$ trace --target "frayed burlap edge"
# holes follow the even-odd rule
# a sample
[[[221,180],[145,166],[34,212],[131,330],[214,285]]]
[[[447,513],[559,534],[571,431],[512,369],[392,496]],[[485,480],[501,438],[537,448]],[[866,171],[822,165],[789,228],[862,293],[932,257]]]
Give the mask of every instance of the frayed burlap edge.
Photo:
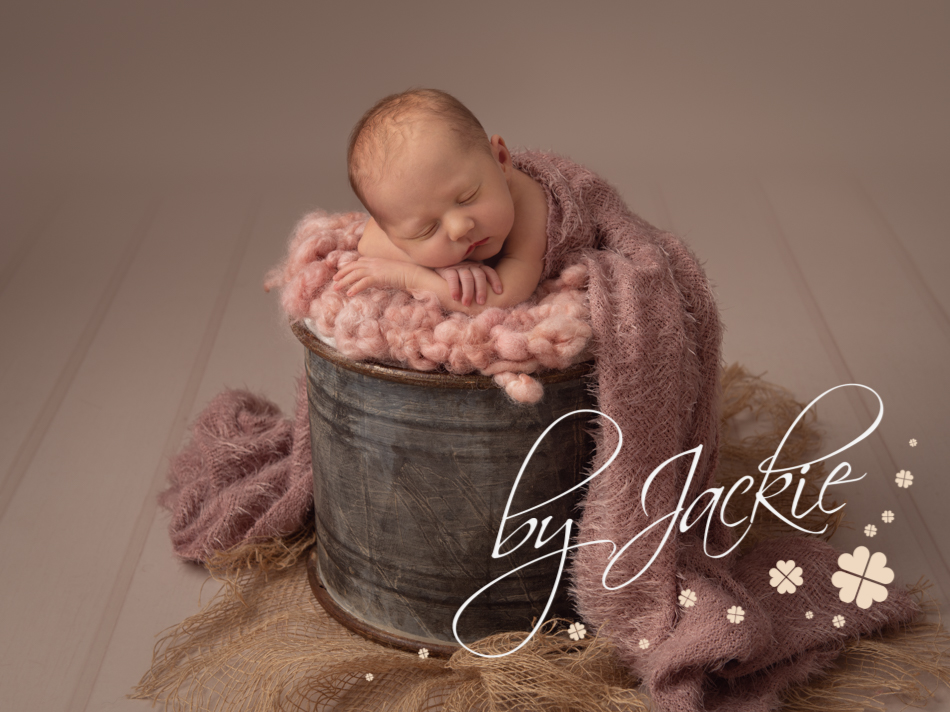
[[[245,570],[220,591],[204,610],[167,632],[157,645],[152,667],[134,691],[133,698],[161,700],[166,709],[194,712],[316,710],[378,710],[382,712],[459,712],[477,710],[645,712],[651,708],[647,697],[616,661],[606,640],[593,635],[574,642],[565,631],[554,632],[563,622],[551,622],[516,654],[489,660],[461,650],[446,661],[383,648],[345,630],[313,603],[303,560],[281,571]],[[792,688],[784,693],[784,712],[847,712],[868,709],[884,710],[885,698],[894,696],[909,704],[921,704],[932,694],[925,677],[950,685],[947,651],[950,638],[938,622],[919,622],[847,643],[834,670],[809,684]],[[472,646],[488,655],[513,649],[527,634],[511,633],[492,636]],[[912,592],[922,598],[924,588],[917,586]],[[924,610],[937,609],[931,600]]]
[[[463,650],[444,661],[381,647],[349,632],[328,616],[313,599],[306,576],[305,555],[316,538],[312,527],[289,538],[249,542],[217,555],[207,562],[210,572],[225,585],[204,610],[167,631],[157,643],[151,669],[134,690],[132,697],[162,702],[167,709],[195,712],[314,710],[330,709],[411,712],[486,710],[644,712],[650,708],[648,697],[616,662],[608,641],[592,635],[576,642],[550,623],[519,652],[497,659],[479,657]],[[939,622],[919,620],[909,625],[848,643],[833,671],[807,684],[786,690],[783,709],[789,712],[841,712],[884,708],[884,698],[895,695],[909,704],[919,704],[932,695],[927,684],[950,682],[947,654],[949,637]],[[758,467],[773,451],[803,407],[786,391],[733,364],[723,371],[722,432],[720,482],[727,485]],[[810,413],[787,441],[780,461],[794,462],[821,442],[814,413]],[[796,533],[776,518],[759,521],[744,543],[748,547],[766,538]],[[484,653],[511,650],[527,633],[511,633],[489,637],[471,646]],[[828,539],[840,523],[840,516],[818,513],[807,526]],[[809,474],[810,494],[816,494],[825,472],[814,466]],[[733,504],[738,510],[748,505],[740,500]],[[923,586],[911,590],[923,598]],[[937,610],[931,601],[924,610]]]
[[[516,654],[497,659],[483,658],[461,650],[445,661],[381,647],[347,631],[315,604],[309,588],[303,557],[296,565],[280,570],[247,569],[230,580],[203,611],[166,632],[157,645],[151,669],[134,690],[133,698],[161,700],[167,709],[208,712],[302,710],[378,710],[382,712],[466,712],[470,710],[579,711],[646,711],[648,703],[624,670],[615,663],[607,640],[592,635],[574,642],[565,631],[555,632],[564,622],[550,622]],[[528,634],[519,632],[491,636],[471,646],[488,655],[513,649]]]

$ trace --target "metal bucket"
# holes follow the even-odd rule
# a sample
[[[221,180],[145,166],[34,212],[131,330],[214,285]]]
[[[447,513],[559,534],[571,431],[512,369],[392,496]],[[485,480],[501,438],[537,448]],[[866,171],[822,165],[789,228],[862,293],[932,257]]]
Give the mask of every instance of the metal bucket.
[[[546,394],[540,403],[529,405],[514,404],[487,376],[421,372],[350,360],[317,339],[304,325],[294,324],[294,332],[306,347],[317,543],[309,562],[313,593],[328,612],[351,629],[380,642],[411,650],[427,647],[432,654],[449,655],[458,647],[451,624],[461,605],[479,589],[517,567],[564,548],[563,533],[544,547],[534,548],[537,533],[511,554],[493,560],[492,551],[516,476],[541,433],[560,416],[594,406],[585,382],[590,363],[539,376]],[[560,567],[560,555],[547,557],[492,585],[466,608],[458,623],[458,638],[467,643],[499,631],[530,630],[546,605]],[[587,472],[594,448],[588,429],[590,414],[569,416],[540,442],[522,476],[509,511],[514,514],[571,489]],[[505,537],[532,518],[552,517],[545,539],[577,514],[578,490],[505,523]],[[571,615],[563,584],[547,617]],[[524,538],[527,526],[499,550],[507,552]]]

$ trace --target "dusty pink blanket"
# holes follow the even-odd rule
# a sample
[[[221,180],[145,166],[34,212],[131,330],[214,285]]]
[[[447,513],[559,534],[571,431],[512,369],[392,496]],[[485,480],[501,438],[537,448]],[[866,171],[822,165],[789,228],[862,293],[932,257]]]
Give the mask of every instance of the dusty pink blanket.
[[[295,419],[287,420],[277,406],[262,397],[240,390],[226,390],[214,398],[192,425],[189,443],[171,463],[168,489],[160,494],[159,503],[171,510],[170,534],[175,554],[189,561],[204,562],[216,551],[223,551],[250,539],[288,536],[302,529],[313,515],[313,488],[309,434],[309,414],[305,381],[301,378],[298,386]]]
[[[516,166],[540,182],[548,194],[548,246],[544,276],[556,275],[567,265],[582,265],[586,278],[592,345],[597,361],[599,409],[618,423],[625,441],[617,459],[590,484],[578,539],[579,543],[608,540],[622,547],[664,515],[675,510],[688,476],[689,458],[681,458],[665,469],[649,489],[649,516],[640,508],[640,494],[650,474],[664,461],[701,444],[703,448],[687,501],[714,484],[718,454],[718,402],[721,328],[713,296],[698,261],[678,238],[656,229],[629,211],[617,193],[596,175],[564,158],[525,152],[515,157]],[[647,682],[658,709],[667,712],[710,710],[754,711],[774,709],[782,689],[826,668],[848,639],[913,618],[918,609],[901,588],[890,587],[887,600],[865,609],[841,602],[831,577],[838,569],[838,551],[815,539],[789,538],[763,543],[746,556],[712,559],[703,552],[704,520],[683,534],[677,530],[642,576],[623,588],[607,591],[601,580],[612,551],[607,543],[581,547],[574,561],[572,585],[580,614],[592,629],[603,625],[628,667]],[[310,515],[306,504],[286,495],[305,487],[311,475],[299,444],[309,439],[306,421],[299,410],[293,436],[277,427],[278,416],[258,417],[261,406],[241,400],[245,395],[230,391],[214,406],[239,423],[222,428],[211,416],[173,467],[171,490],[163,496],[173,512],[172,536],[181,555],[202,560],[202,551],[236,544],[249,534],[284,533]],[[612,568],[606,584],[616,586],[640,572],[659,547],[666,527],[657,525],[624,551]],[[770,582],[770,569],[792,559],[802,570],[803,583],[795,594],[780,595]],[[708,549],[716,554],[729,548],[730,532],[715,516],[709,528]],[[613,452],[617,437],[612,427],[598,429],[596,467]],[[254,432],[270,442],[280,441],[288,466],[272,450],[255,444]],[[234,457],[230,463],[206,471],[201,459],[218,462],[218,457]],[[236,452],[228,441],[233,430],[243,444]],[[201,529],[218,532],[212,541]],[[301,509],[290,513],[292,499]],[[841,615],[842,626],[831,625]],[[258,477],[265,468],[272,476]]]
[[[649,487],[648,516],[641,507],[640,496],[650,474],[664,462],[699,445],[703,447],[686,503],[714,484],[718,455],[718,407],[721,327],[713,294],[697,259],[677,237],[654,228],[630,211],[615,190],[593,173],[563,158],[523,153],[517,166],[546,187],[549,200],[547,269],[554,270],[580,256],[588,271],[588,297],[597,368],[599,410],[616,420],[625,441],[617,459],[589,485],[578,542],[608,540],[622,547],[664,516],[675,511],[687,480],[690,458],[678,458]],[[780,690],[824,668],[849,638],[912,618],[917,610],[902,589],[892,588],[886,601],[865,610],[841,602],[831,578],[838,569],[838,552],[817,539],[791,538],[764,543],[744,557],[709,558],[702,549],[705,520],[661,546],[666,527],[661,523],[636,540],[615,562],[605,583],[614,588],[636,576],[659,548],[660,554],[632,584],[610,591],[601,582],[613,548],[606,543],[579,548],[573,567],[573,590],[581,616],[596,627],[603,624],[627,666],[647,681],[658,708],[665,711],[730,710],[768,710],[776,706]],[[802,568],[804,584],[796,594],[782,595],[770,583],[770,571],[779,561],[793,561]],[[725,552],[731,542],[731,532],[713,515],[708,537],[709,553]],[[614,450],[617,438],[612,426],[600,428],[595,466],[599,468]],[[687,589],[696,597],[692,605],[680,605],[680,594]],[[839,629],[830,622],[839,613],[846,621]],[[742,620],[728,614],[734,606],[743,609]]]

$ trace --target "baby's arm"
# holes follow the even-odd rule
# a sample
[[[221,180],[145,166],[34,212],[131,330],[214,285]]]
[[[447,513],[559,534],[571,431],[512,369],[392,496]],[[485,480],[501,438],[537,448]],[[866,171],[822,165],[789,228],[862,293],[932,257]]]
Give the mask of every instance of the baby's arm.
[[[370,216],[357,246],[359,259],[342,266],[334,277],[334,290],[346,289],[349,297],[369,287],[407,289],[416,265],[410,261],[406,254],[393,245],[374,219]]]
[[[433,281],[425,272],[436,274],[448,284],[448,299],[440,298],[441,303],[449,310],[458,309],[459,305],[469,306],[474,296],[477,303],[484,303],[489,285],[499,295],[503,290],[502,283],[494,269],[478,262],[468,261],[447,267],[433,270],[416,265],[405,253],[394,245],[374,220],[369,218],[357,247],[361,258],[342,267],[334,277],[336,290],[346,289],[349,296],[371,286],[404,289],[423,289],[440,292],[444,290],[432,290]]]
[[[422,268],[412,275],[412,284],[405,288],[430,291],[434,292],[445,309],[451,311],[457,311],[475,316],[490,307],[507,308],[520,303],[532,295],[539,282],[543,267],[543,247],[537,255],[537,241],[532,249],[515,251],[501,257],[495,267],[495,272],[506,286],[503,293],[488,292],[484,303],[466,304],[454,300],[449,283],[432,269]],[[541,241],[547,242],[542,234]]]
[[[390,288],[409,290],[419,281],[421,271],[431,271],[413,263],[392,259],[362,256],[357,260],[348,263],[340,268],[333,277],[335,290],[346,290],[346,295],[351,296],[369,287]]]
[[[364,228],[364,231],[357,245],[357,250],[361,257],[381,258],[403,262],[412,263],[408,255],[393,244],[389,238],[376,222],[374,218],[370,217]]]
[[[334,290],[346,290],[346,295],[351,296],[369,287],[394,288],[408,291],[417,289],[436,292],[442,305],[449,310],[468,311],[462,307],[470,306],[474,295],[478,304],[484,304],[486,300],[487,285],[491,284],[496,293],[501,293],[501,283],[495,271],[491,267],[474,262],[461,263],[452,267],[435,270],[404,261],[372,257],[361,257],[340,268],[334,278]],[[454,281],[444,275],[454,276]]]

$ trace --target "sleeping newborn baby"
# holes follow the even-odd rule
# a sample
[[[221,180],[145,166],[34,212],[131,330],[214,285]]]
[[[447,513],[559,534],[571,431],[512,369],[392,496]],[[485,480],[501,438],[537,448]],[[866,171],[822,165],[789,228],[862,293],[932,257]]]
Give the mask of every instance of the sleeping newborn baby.
[[[363,116],[351,133],[348,154],[350,184],[371,216],[358,245],[359,259],[341,267],[334,277],[334,288],[352,295],[370,287],[434,291],[445,310],[476,314],[489,307],[510,307],[530,297],[540,282],[546,246],[547,201],[543,188],[533,179],[513,166],[511,154],[500,135],[489,137],[473,114],[454,97],[434,89],[412,90],[382,99]]]

